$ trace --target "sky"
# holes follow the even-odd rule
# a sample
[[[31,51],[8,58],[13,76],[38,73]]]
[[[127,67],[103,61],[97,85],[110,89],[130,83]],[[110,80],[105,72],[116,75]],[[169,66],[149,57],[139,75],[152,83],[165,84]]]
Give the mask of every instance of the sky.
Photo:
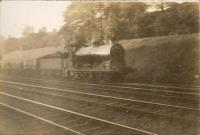
[[[71,2],[67,1],[1,1],[0,4],[0,34],[6,37],[10,36],[11,37],[20,37],[25,26],[33,26],[35,32],[37,32],[40,28],[45,27],[46,27],[48,31],[52,31],[54,29],[58,30],[64,23],[64,20],[63,13],[66,9],[66,7],[70,5]]]
[[[35,1],[37,0],[31,1],[12,1],[4,0],[0,2],[0,35],[2,35],[5,37],[19,37],[21,36],[23,31],[26,26],[31,26],[34,28],[34,32],[37,32],[40,28],[45,27],[47,28],[47,31],[51,31],[54,29],[59,30],[64,23],[64,19],[63,14],[67,7],[68,6],[69,6],[71,2],[69,1]]]

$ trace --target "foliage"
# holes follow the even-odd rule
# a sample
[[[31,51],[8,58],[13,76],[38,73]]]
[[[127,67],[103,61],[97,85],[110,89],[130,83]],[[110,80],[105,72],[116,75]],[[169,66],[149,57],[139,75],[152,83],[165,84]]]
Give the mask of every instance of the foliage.
[[[92,2],[88,3],[74,2],[69,6],[65,12],[65,25],[61,28],[60,32],[64,37],[68,41],[77,40],[81,40],[85,42],[88,42],[92,40],[98,40],[102,38],[105,41],[114,36],[119,39],[124,39],[139,38],[153,36],[180,34],[194,33],[198,32],[199,28],[199,7],[198,3],[180,3],[155,3],[154,6],[157,10],[153,12],[147,12],[148,5],[144,3],[134,2],[105,2],[107,3],[99,2]],[[99,18],[96,16],[100,14]],[[103,36],[100,35],[103,33]]]
[[[115,36],[121,39],[129,37],[132,33],[136,34],[134,25],[137,24],[137,21],[140,16],[144,13],[147,7],[147,5],[143,3],[119,3],[121,2],[112,3],[106,2],[108,3],[96,2],[88,3],[74,2],[76,3],[72,3],[70,7],[66,10],[65,15],[65,24],[62,28],[60,32],[63,34],[66,41],[73,40],[79,40],[79,38],[83,38],[86,42],[88,42],[92,40],[106,40],[113,36]],[[66,33],[70,33],[71,37],[66,35],[70,35]]]
[[[4,41],[5,40],[3,36],[0,35],[0,59],[1,59],[3,52],[3,47],[2,49]]]
[[[184,34],[195,33],[199,32],[199,5],[195,3],[184,3],[180,4],[174,3],[166,3],[165,6],[165,10],[161,11],[154,12],[150,13],[146,13],[143,18],[142,17],[138,26],[138,32],[140,36],[140,37],[159,36],[165,35]]]
[[[51,32],[47,32],[45,27],[41,28],[38,32],[33,32],[33,29],[29,26],[28,26],[24,29],[23,36],[20,38],[18,38],[10,37],[6,39],[4,39],[3,45],[4,53],[6,53],[17,50],[24,50],[36,48],[40,48],[50,46],[57,46],[61,45],[61,40],[60,42],[59,34],[55,31]]]

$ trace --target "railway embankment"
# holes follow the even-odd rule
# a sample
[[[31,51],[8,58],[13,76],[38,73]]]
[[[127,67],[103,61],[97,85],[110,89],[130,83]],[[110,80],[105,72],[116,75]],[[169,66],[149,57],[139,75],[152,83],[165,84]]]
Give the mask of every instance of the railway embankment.
[[[124,40],[120,42],[126,50],[126,60],[127,66],[131,67],[134,71],[126,78],[130,81],[139,82],[155,83],[180,84],[194,84],[199,85],[199,76],[200,78],[199,71],[199,40],[200,34],[189,34],[187,35],[182,35],[164,36],[148,38],[137,39],[129,40]]]

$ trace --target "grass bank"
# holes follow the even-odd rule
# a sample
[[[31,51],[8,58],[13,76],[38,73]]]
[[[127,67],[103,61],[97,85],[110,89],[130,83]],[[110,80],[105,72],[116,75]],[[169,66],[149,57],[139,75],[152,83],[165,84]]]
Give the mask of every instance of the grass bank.
[[[200,63],[199,58],[200,49],[199,38],[200,34],[189,34],[187,35],[181,35],[165,36],[159,37],[147,38],[128,40],[124,40],[120,42],[126,50],[126,60],[127,66],[131,67],[134,71],[133,73],[129,74],[127,78],[129,81],[138,82],[161,83],[184,84],[194,84],[199,85],[199,78],[200,76],[199,71],[199,67]]]

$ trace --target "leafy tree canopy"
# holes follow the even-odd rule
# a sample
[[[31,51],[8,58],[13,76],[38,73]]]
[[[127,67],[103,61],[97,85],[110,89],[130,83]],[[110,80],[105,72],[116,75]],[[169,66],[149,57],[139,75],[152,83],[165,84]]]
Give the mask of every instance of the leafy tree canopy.
[[[112,3],[95,2],[87,3],[75,2],[77,3],[72,3],[67,9],[64,16],[65,18],[65,24],[62,28],[60,32],[64,35],[64,37],[67,42],[70,40],[80,40],[87,42],[97,40],[106,40],[113,36],[115,36],[121,39],[126,38],[130,36],[130,34],[133,34],[135,29],[134,24],[135,26],[138,22],[139,18],[145,13],[147,6],[148,8],[147,4],[141,3],[135,3],[129,2],[125,3],[120,2]]]
[[[79,2],[74,2],[67,8],[64,15],[65,21],[65,25],[61,28],[60,32],[65,40],[66,43],[70,43],[71,41],[76,40],[83,42],[89,42],[95,40],[102,40],[107,41],[110,37],[114,36],[118,38],[119,40],[122,39],[139,38],[151,36],[156,36],[176,34],[182,34],[193,33],[198,32],[199,28],[199,7],[198,3],[155,3],[154,6],[157,10],[153,12],[146,12],[149,5],[145,3],[133,2],[91,2],[87,3]]]

